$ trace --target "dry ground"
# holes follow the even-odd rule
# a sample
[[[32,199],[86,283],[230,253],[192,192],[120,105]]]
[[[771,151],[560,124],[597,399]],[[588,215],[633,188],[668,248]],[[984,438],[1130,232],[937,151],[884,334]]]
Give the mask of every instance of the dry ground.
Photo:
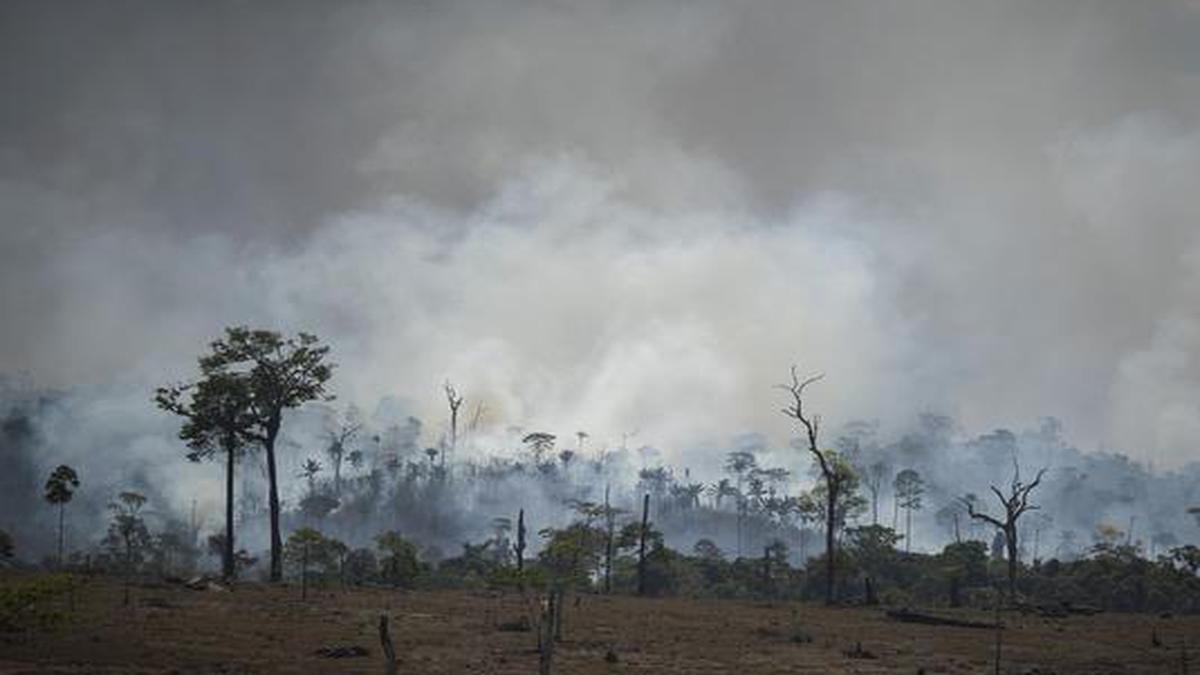
[[[381,612],[390,616],[402,673],[533,673],[537,671],[534,633],[501,629],[527,612],[516,593],[407,592],[378,589],[320,590],[302,603],[299,588],[245,584],[227,592],[195,591],[179,586],[133,587],[130,607],[123,606],[120,583],[96,578],[78,594],[74,618],[50,632],[0,635],[0,673],[150,672],[221,673],[262,672],[384,672],[376,625]],[[555,656],[555,673],[921,673],[991,673],[995,631],[905,624],[887,619],[881,610],[729,601],[585,596],[568,601],[563,640]],[[1014,614],[1004,617],[1002,673],[1180,673],[1180,643],[1186,638],[1192,646],[1191,672],[1200,673],[1200,618],[1111,615],[1050,619]],[[321,647],[365,646],[367,656],[333,659],[316,654]],[[963,617],[987,621],[987,614],[963,612]],[[1152,646],[1152,632],[1157,634],[1164,646]],[[858,647],[869,654],[847,655]],[[805,633],[812,642],[795,641]]]

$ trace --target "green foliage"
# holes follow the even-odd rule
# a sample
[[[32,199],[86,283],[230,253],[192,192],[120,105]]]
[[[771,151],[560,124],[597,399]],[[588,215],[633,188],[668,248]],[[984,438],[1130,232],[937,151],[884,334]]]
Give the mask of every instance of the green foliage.
[[[114,559],[121,561],[120,565],[126,573],[135,572],[142,566],[147,550],[152,546],[152,537],[140,513],[146,501],[146,497],[136,492],[124,491],[109,506],[112,516],[107,534],[102,543]]]
[[[159,408],[182,417],[183,421],[178,436],[185,441],[189,450],[186,458],[195,462],[214,457],[220,452],[240,453],[245,445],[253,441],[253,429],[256,421],[252,408],[253,401],[249,378],[242,372],[228,372],[223,367],[201,358],[201,379],[192,383],[180,384],[157,388],[154,401]]]
[[[538,557],[539,564],[552,578],[560,582],[578,586],[587,586],[590,582],[590,575],[598,569],[605,548],[606,534],[603,529],[591,526],[584,522],[576,522],[563,529],[544,529],[539,534],[546,539],[546,543]]]
[[[54,574],[7,581],[0,589],[0,633],[51,629],[67,617],[60,599],[79,585],[79,581],[70,574]]]
[[[230,373],[247,364],[251,367],[246,374],[255,411],[259,416],[269,416],[286,408],[297,407],[305,402],[326,398],[325,386],[332,375],[333,365],[325,361],[330,347],[322,345],[316,336],[302,332],[293,338],[284,338],[279,332],[238,326],[227,328],[225,337],[211,343],[211,353],[199,359],[202,373]]]
[[[903,538],[890,528],[879,525],[868,525],[847,529],[844,549],[852,567],[873,578],[877,584],[886,575],[889,569],[894,569],[900,554],[895,545]]]
[[[284,560],[292,576],[297,578],[306,572],[310,582],[332,582],[340,580],[344,562],[349,550],[344,543],[336,539],[326,537],[319,531],[313,528],[305,527],[294,531],[289,536],[284,547]]]
[[[897,474],[893,482],[893,486],[900,508],[908,510],[918,510],[922,508],[922,502],[921,497],[924,492],[924,481],[917,471],[910,469],[904,469]]]
[[[376,539],[377,547],[380,552],[380,557],[379,561],[382,579],[387,583],[397,587],[412,588],[420,576],[427,571],[427,567],[419,561],[416,546],[397,532],[392,531],[379,535]]]
[[[379,565],[375,554],[371,549],[360,548],[348,552],[343,566],[343,577],[346,583],[353,585],[360,585],[374,579],[378,573]]]
[[[543,569],[532,567],[519,570],[514,567],[498,567],[488,576],[487,583],[489,587],[501,589],[543,588],[549,585],[550,577]]]
[[[478,588],[486,586],[497,570],[501,569],[501,564],[494,550],[496,543],[490,539],[477,546],[464,542],[462,553],[458,556],[441,561],[431,576],[431,583],[437,587]]]
[[[960,580],[963,584],[973,586],[982,586],[988,584],[988,564],[987,547],[983,542],[975,541],[964,541],[946,545],[941,554],[942,568],[947,577]]]
[[[76,470],[67,465],[59,465],[51,473],[45,485],[44,497],[47,502],[57,505],[70,502],[73,497],[74,491],[79,487],[80,483]]]
[[[1200,548],[1191,544],[1171,549],[1166,555],[1160,558],[1162,564],[1173,566],[1181,570],[1185,570],[1193,575],[1200,574]]]

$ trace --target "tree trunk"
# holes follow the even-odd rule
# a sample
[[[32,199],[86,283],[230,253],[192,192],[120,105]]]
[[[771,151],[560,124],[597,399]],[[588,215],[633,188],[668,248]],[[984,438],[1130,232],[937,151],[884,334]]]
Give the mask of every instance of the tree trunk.
[[[340,500],[341,492],[341,472],[340,472],[342,461],[342,456],[339,451],[334,462],[334,493]]]
[[[304,544],[302,562],[302,600],[307,600],[308,578],[309,545],[310,543],[306,540]]]
[[[836,555],[835,547],[836,507],[837,490],[827,480],[826,532],[826,605],[833,605],[835,601],[835,589]]]
[[[1018,547],[1017,532],[1014,524],[1005,529],[1005,534],[1007,543],[1008,555],[1007,567],[1008,571],[1008,590],[1009,602],[1012,603],[1016,601],[1016,583],[1018,568]]]
[[[606,533],[605,560],[605,578],[604,582],[606,594],[611,594],[612,588],[611,578],[613,559],[614,529],[614,517],[610,507],[609,496],[609,488],[606,484],[605,495]]]
[[[763,552],[763,584],[764,590],[767,594],[771,594],[771,570],[770,547],[765,545]]]
[[[737,557],[738,559],[742,558],[743,524],[743,516],[744,512],[743,503],[743,499],[739,496],[737,504],[737,517],[736,521],[737,541]]]
[[[379,632],[381,645],[384,653],[385,661],[385,672],[389,675],[396,675],[398,670],[394,645],[389,633],[388,626],[388,618],[386,614],[381,614],[379,622]]]
[[[905,547],[906,553],[911,552],[911,534],[912,512],[912,507],[906,507],[906,524]]]
[[[266,441],[264,445],[268,469],[270,526],[270,574],[269,578],[271,582],[278,582],[282,580],[282,541],[280,529],[280,504],[279,500],[275,450],[275,446],[280,424],[279,416],[275,415],[271,418],[267,431]]]
[[[649,495],[645,493],[643,503],[643,512],[642,516],[639,546],[637,574],[637,592],[639,596],[645,595],[645,584],[646,536],[648,527]]]
[[[65,502],[59,502],[60,511],[59,516],[58,551],[58,567],[63,568],[64,543],[65,507]]]
[[[515,547],[517,572],[522,574],[523,570],[526,532],[524,521],[524,509],[519,510],[517,537],[517,543]]]
[[[234,579],[235,575],[234,550],[235,545],[234,536],[234,494],[235,450],[233,439],[226,439],[226,461],[225,510],[225,539],[223,552],[223,576],[228,581]]]

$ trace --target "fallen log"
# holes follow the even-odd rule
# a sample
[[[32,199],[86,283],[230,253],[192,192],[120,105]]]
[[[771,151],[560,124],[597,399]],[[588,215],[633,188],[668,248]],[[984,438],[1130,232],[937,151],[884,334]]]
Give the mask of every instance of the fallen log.
[[[887,610],[886,615],[891,619],[903,622],[920,624],[982,629],[997,629],[997,623],[981,622],[935,615],[904,609],[902,610]],[[1003,628],[1002,623],[999,627]]]

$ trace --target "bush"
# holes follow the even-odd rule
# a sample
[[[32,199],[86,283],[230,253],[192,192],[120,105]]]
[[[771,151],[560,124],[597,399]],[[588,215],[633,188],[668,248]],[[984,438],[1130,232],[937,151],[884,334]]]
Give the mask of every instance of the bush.
[[[418,559],[416,546],[397,532],[392,531],[380,535],[375,539],[381,556],[379,561],[381,574],[383,581],[397,587],[410,588],[414,587],[418,579],[428,569]]]
[[[67,574],[54,574],[35,577],[7,583],[0,590],[0,632],[12,632],[28,630],[45,630],[53,627],[66,617],[60,598],[69,593],[79,584],[76,578]]]

